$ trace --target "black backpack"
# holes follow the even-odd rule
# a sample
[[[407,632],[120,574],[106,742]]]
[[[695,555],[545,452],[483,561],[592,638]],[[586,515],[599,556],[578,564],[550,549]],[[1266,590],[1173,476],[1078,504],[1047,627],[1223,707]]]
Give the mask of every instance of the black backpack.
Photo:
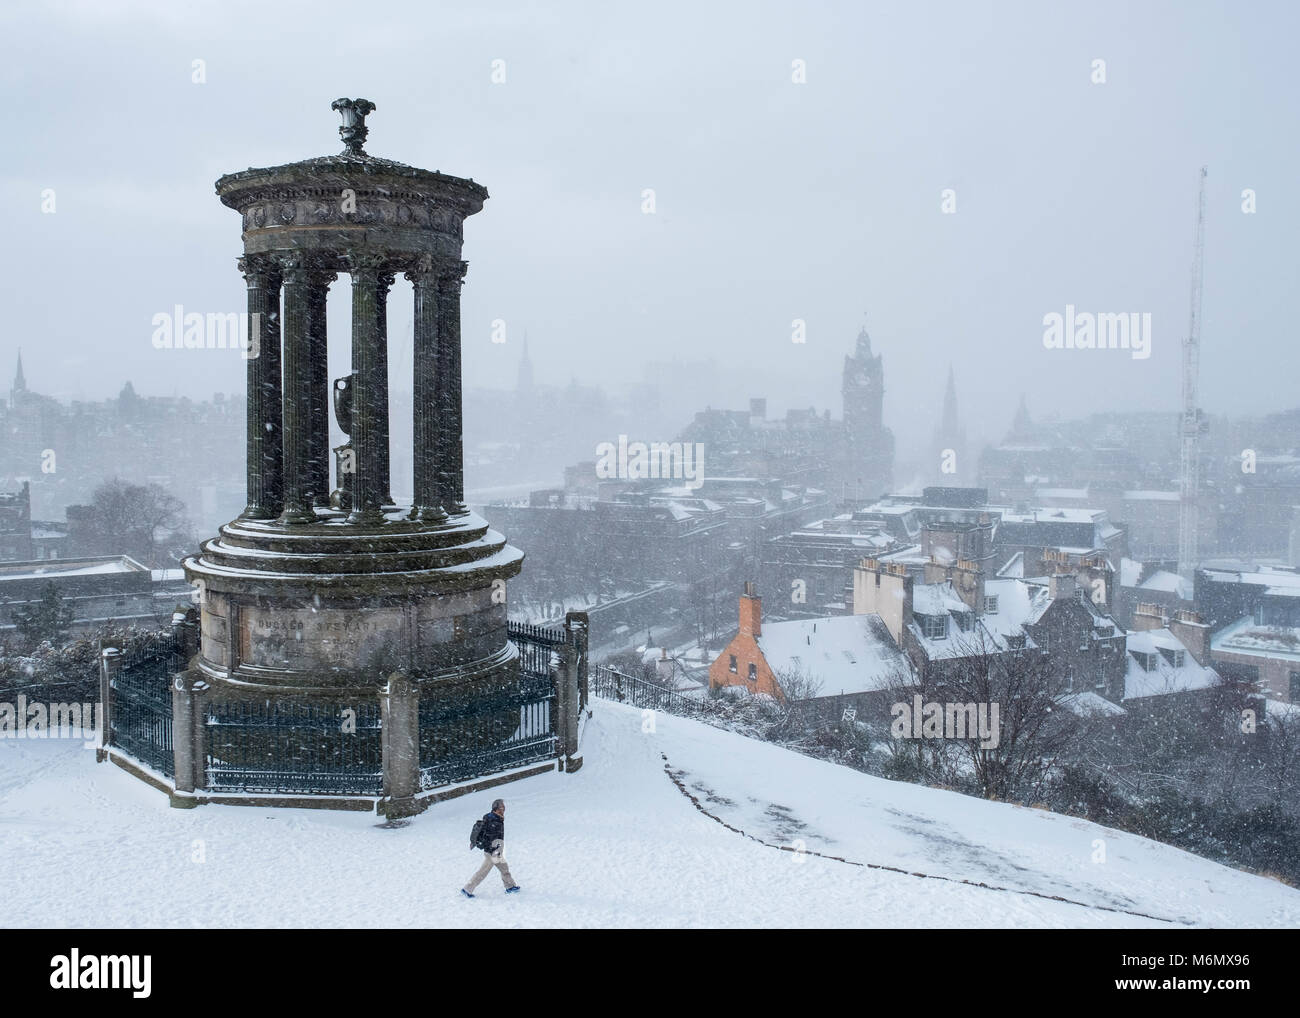
[[[485,823],[484,819],[480,818],[474,822],[471,832],[471,841],[470,845],[471,849],[481,849],[480,842],[482,838],[483,830]]]

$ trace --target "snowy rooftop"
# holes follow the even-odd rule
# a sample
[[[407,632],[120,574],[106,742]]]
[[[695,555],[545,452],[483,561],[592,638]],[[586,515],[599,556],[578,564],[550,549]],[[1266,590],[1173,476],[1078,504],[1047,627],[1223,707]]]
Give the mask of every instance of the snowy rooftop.
[[[78,559],[7,563],[0,567],[0,582],[7,580],[23,580],[75,576],[132,573],[144,571],[144,567],[124,556],[110,559]]]
[[[769,666],[777,673],[788,670],[808,675],[821,683],[820,696],[869,692],[887,688],[891,678],[899,674],[910,674],[906,658],[896,646],[878,615],[841,616],[763,624],[757,642]]]
[[[1211,668],[1198,664],[1182,643],[1167,628],[1128,633],[1124,700],[1210,688],[1218,683],[1218,674]],[[1145,668],[1139,656],[1152,668]],[[1184,662],[1181,666],[1176,665],[1177,660]]]
[[[1177,574],[1169,571],[1161,570],[1154,573],[1139,585],[1138,589],[1145,590],[1173,593],[1181,599],[1191,601],[1193,596],[1193,588],[1190,582]]]
[[[1127,713],[1121,706],[1092,691],[1085,691],[1064,695],[1059,702],[1073,713],[1082,717],[1097,716],[1113,716]]]
[[[971,611],[970,607],[958,596],[951,583],[946,581],[942,583],[922,584],[915,585],[913,591],[913,610],[914,614],[933,615],[940,615],[952,612],[964,613]]]
[[[1295,627],[1257,624],[1251,616],[1245,616],[1212,637],[1211,645],[1212,651],[1264,657],[1275,657],[1300,661],[1300,627]]]
[[[1281,596],[1292,596],[1293,591],[1300,592],[1300,572],[1290,569],[1268,566],[1262,566],[1252,571],[1234,571],[1214,569],[1208,569],[1204,571],[1208,579],[1216,582],[1225,583],[1233,582],[1266,587],[1269,594]]]

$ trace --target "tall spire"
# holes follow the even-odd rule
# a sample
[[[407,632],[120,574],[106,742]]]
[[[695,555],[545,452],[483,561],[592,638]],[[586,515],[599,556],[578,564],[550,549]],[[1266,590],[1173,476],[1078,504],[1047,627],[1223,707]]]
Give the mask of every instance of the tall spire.
[[[26,389],[21,354],[21,349],[19,348],[17,359],[16,373],[13,385],[13,391],[18,392],[25,391]]]
[[[1013,421],[1011,433],[1016,436],[1025,436],[1031,431],[1032,423],[1027,409],[1026,396],[1022,393],[1020,397],[1019,404]]]
[[[956,436],[958,428],[957,401],[953,368],[950,362],[944,402],[942,421],[942,433],[947,436]]]
[[[858,358],[868,358],[872,357],[871,343],[869,335],[863,324],[857,337],[855,353]]]
[[[530,391],[533,386],[533,366],[528,351],[527,331],[525,331],[522,352],[518,367],[517,380],[517,391],[522,392]]]

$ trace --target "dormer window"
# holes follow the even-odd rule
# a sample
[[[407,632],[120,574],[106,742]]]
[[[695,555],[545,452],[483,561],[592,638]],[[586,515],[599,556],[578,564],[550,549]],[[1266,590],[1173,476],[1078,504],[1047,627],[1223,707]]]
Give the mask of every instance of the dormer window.
[[[946,615],[921,615],[923,635],[928,639],[940,640],[947,637],[947,624],[948,620]]]
[[[986,595],[983,599],[983,613],[988,614],[996,614],[998,611],[998,595]]]
[[[1132,654],[1136,661],[1143,670],[1148,672],[1155,671],[1157,667],[1156,660],[1157,655],[1133,651]]]

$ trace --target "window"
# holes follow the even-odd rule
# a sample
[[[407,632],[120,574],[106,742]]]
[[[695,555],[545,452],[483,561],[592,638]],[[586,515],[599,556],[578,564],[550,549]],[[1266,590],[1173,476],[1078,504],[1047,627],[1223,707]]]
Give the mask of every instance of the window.
[[[1175,650],[1173,656],[1173,666],[1176,668],[1180,668],[1184,667],[1185,661],[1185,651],[1181,650]]]
[[[729,662],[729,671],[732,673],[738,673],[738,664],[736,655],[730,655]]]
[[[996,614],[998,611],[998,595],[986,595],[983,599],[983,612],[986,614]]]
[[[965,612],[960,612],[955,614],[955,618],[957,622],[958,629],[962,632],[969,632],[973,627],[972,614]]]
[[[1078,585],[1075,592],[1077,601],[1082,605],[1086,604],[1086,591],[1084,587]]]
[[[1035,635],[1035,640],[1044,654],[1049,653],[1049,634],[1045,631],[1040,635]]]
[[[924,636],[928,639],[944,639],[947,635],[947,615],[932,616],[925,614],[922,618]]]
[[[757,677],[757,670],[755,662],[748,665],[748,672],[747,677],[749,681],[756,681]]]
[[[1156,670],[1156,655],[1133,651],[1132,654],[1136,661],[1143,670],[1148,672]]]
[[[1300,703],[1300,671],[1289,671],[1289,698],[1292,703]]]

